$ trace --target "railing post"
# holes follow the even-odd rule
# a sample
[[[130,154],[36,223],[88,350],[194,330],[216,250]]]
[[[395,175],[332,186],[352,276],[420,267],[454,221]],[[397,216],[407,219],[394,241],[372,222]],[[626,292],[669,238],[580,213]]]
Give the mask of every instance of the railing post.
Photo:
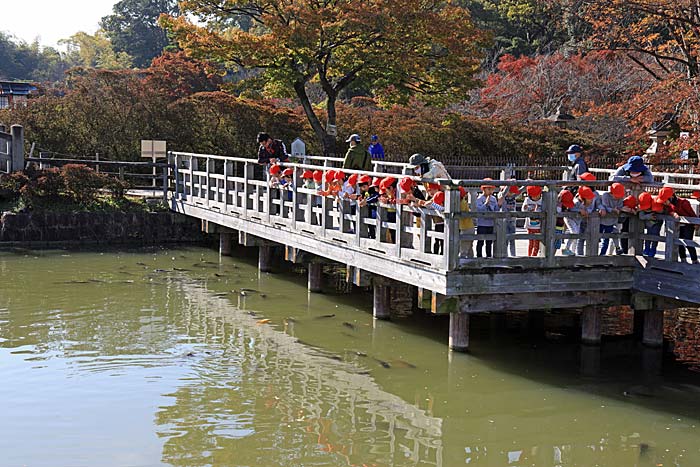
[[[12,150],[11,148],[12,159],[11,170],[12,172],[24,170],[25,165],[24,154],[24,128],[20,125],[11,125],[12,145]]]
[[[369,236],[369,232],[368,225],[363,221],[368,217],[369,209],[366,205],[361,207],[357,206],[355,222],[356,246],[360,247],[362,238],[366,238]]]
[[[168,157],[166,165],[162,167],[162,179],[163,201],[167,202],[169,183],[169,169],[170,165],[169,162],[170,158]],[[154,180],[155,182],[155,177]]]
[[[589,215],[588,220],[587,233],[586,256],[597,256],[599,247],[600,239],[600,216],[596,213]]]
[[[629,222],[629,227],[628,251],[634,256],[641,255],[643,250],[643,241],[642,236],[644,232],[644,222],[636,215],[630,215]]]
[[[497,218],[494,223],[495,225],[494,232],[496,236],[494,244],[494,249],[493,254],[494,258],[503,258],[507,257],[507,246],[508,242],[507,235],[507,219],[501,218]]]
[[[244,164],[244,174],[242,204],[244,212],[244,215],[247,219],[248,215],[250,196],[249,182],[251,175],[251,168],[250,163],[246,161]]]
[[[665,260],[671,262],[677,262],[678,258],[678,249],[676,245],[676,240],[678,240],[680,232],[679,225],[679,220],[674,218],[667,218],[665,225],[665,233],[666,237],[665,244]]]
[[[460,214],[460,191],[455,187],[449,186],[445,193],[445,207],[444,242],[443,249],[445,260],[444,264],[446,270],[450,271],[456,269],[459,265],[460,234],[459,229],[459,218],[455,216]]]
[[[544,234],[544,245],[545,267],[554,267],[556,260],[556,251],[555,247],[556,241],[557,198],[558,196],[555,186],[548,186],[548,190],[543,193],[543,211],[544,219],[542,219],[542,234]]]
[[[95,167],[95,171],[96,173],[100,173],[100,167],[99,160],[100,162],[100,157],[99,153],[96,153],[95,156],[95,160],[96,162]],[[40,154],[41,156],[41,153]]]

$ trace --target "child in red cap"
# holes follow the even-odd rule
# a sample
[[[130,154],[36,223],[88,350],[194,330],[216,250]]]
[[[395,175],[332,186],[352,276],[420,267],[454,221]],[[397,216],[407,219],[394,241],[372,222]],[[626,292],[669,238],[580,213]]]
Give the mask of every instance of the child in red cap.
[[[378,188],[381,179],[375,178],[376,186],[372,178],[368,175],[361,175],[358,179],[358,206],[363,207],[367,206],[370,219],[376,219],[377,205],[380,196]],[[375,226],[370,224],[368,227],[368,236],[373,239],[375,238],[376,228]]]
[[[527,195],[524,200],[521,209],[524,212],[528,212],[533,213],[538,212],[542,212],[542,188],[539,186],[527,186],[526,191]],[[527,230],[528,234],[537,234],[541,233],[541,220],[538,218],[532,218],[528,217],[525,222],[525,227]],[[528,245],[528,256],[534,257],[539,255],[540,242],[539,240],[531,239]]]
[[[634,195],[630,195],[623,199],[623,208],[620,210],[626,215],[621,218],[621,224],[620,233],[629,233],[630,215],[637,215],[637,207],[638,203],[637,199]],[[621,238],[619,242],[620,244],[620,249],[616,251],[618,255],[623,254],[627,254],[629,250],[629,238]]]
[[[679,197],[674,193],[669,200],[674,209],[675,217],[677,218],[681,216],[686,217],[698,217],[698,215],[695,211],[690,203],[687,199]],[[679,245],[679,260],[684,263],[686,262],[686,248],[692,264],[698,264],[698,259],[695,247]],[[683,223],[679,225],[679,238],[682,239],[693,240],[696,226],[692,224]]]
[[[306,189],[316,189],[316,185],[314,181],[314,175],[312,171],[310,170],[304,170],[302,174],[302,177],[303,183],[302,187]]]
[[[277,164],[272,164],[269,169],[269,176],[268,183],[269,187],[273,188],[277,188],[279,187],[282,169],[281,165]]]
[[[663,202],[657,199],[647,192],[642,192],[639,196],[639,218],[644,221],[647,235],[651,235],[658,236],[664,223],[656,217],[658,213],[663,213]],[[643,255],[649,257],[654,257],[656,254],[658,241],[644,240],[644,246]]]
[[[559,192],[557,199],[557,212],[561,214],[562,213],[568,212],[573,209],[575,205],[574,199],[574,195],[570,190],[564,189]],[[556,230],[557,234],[564,234],[566,230],[566,223],[564,217],[558,216],[556,222]],[[562,247],[563,241],[561,238],[557,237],[555,241],[555,251]],[[572,255],[574,254],[569,249],[569,254]]]
[[[587,218],[594,213],[604,214],[601,212],[600,199],[596,191],[587,186],[579,186],[576,197],[577,202],[574,208],[581,215],[579,233],[583,234],[587,231],[588,223]],[[576,254],[580,256],[585,256],[585,240],[580,238],[577,242]]]
[[[600,207],[601,217],[599,230],[601,234],[613,234],[617,225],[619,216],[623,207],[623,201],[626,193],[625,188],[621,183],[613,183],[606,192],[600,195]],[[604,237],[602,240],[602,245],[600,251],[601,256],[607,254],[608,247],[610,242],[610,238]]]

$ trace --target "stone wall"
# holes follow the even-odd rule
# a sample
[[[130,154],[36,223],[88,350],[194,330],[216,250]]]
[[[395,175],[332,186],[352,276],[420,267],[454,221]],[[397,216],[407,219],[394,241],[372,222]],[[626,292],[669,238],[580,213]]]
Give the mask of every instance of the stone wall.
[[[156,212],[152,213],[140,212],[123,213],[117,212],[82,212],[76,213],[48,212],[15,213],[5,212],[0,219],[0,244],[50,244],[54,243],[77,244],[153,244],[183,242],[201,242],[206,240],[206,235],[201,232],[201,221],[197,219],[170,212]]]

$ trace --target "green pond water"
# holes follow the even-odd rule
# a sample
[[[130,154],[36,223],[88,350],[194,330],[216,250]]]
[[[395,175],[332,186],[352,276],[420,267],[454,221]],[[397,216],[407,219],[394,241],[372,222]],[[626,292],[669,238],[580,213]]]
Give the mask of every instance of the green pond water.
[[[259,275],[254,257],[218,258],[218,253],[200,247],[166,250],[0,252],[0,466],[462,466],[700,466],[700,375],[667,360],[660,375],[654,369],[657,355],[644,353],[632,343],[607,342],[599,352],[564,340],[536,342],[508,328],[489,333],[489,320],[476,321],[471,354],[450,354],[447,349],[447,323],[444,317],[415,316],[374,323],[371,314],[371,297],[368,293],[308,295],[304,275],[287,272]]]

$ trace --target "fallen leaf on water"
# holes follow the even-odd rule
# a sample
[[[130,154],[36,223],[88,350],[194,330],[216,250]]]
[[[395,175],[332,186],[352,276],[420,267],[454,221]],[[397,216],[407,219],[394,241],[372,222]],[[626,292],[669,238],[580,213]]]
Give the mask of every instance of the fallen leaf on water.
[[[257,323],[259,325],[270,323],[272,321],[269,319],[260,319],[262,320],[258,320]]]

